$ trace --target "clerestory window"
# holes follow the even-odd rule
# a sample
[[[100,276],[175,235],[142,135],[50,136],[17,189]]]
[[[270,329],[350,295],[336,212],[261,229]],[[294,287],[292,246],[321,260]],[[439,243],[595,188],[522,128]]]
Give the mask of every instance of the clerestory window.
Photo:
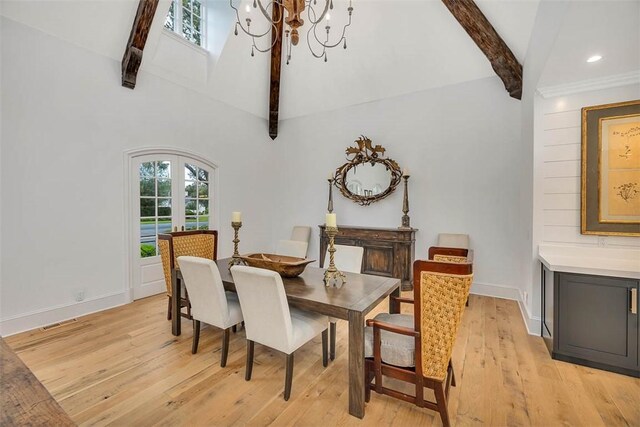
[[[197,0],[172,0],[164,25],[167,29],[180,35],[197,46],[204,47],[205,33],[205,19],[203,19],[205,15],[204,4]]]

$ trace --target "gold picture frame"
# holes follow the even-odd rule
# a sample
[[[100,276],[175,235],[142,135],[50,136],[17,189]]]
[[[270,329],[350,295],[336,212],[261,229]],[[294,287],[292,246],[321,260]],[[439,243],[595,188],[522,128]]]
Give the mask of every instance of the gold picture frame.
[[[581,233],[595,235],[640,236],[640,100],[586,107],[582,108],[581,179]]]

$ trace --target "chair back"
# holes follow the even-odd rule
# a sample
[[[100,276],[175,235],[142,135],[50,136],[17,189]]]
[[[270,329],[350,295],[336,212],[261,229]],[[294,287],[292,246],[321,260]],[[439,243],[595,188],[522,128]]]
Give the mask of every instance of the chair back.
[[[247,339],[273,348],[286,353],[293,339],[291,315],[282,280],[279,274],[273,271],[245,266],[233,266],[231,270],[244,318]]]
[[[338,245],[334,245],[336,251],[334,255],[334,262],[337,269],[342,272],[361,273],[364,248],[356,246]],[[328,249],[325,255],[324,264],[325,269],[329,264],[329,254]]]
[[[193,256],[213,260],[217,260],[217,230],[192,230],[190,231],[174,232],[162,234],[158,234],[158,242],[163,268],[164,277],[168,295],[171,296],[171,270],[177,266],[177,258],[181,256]]]
[[[459,248],[443,247],[435,247],[431,246],[428,251],[428,256],[429,260],[452,263],[473,263],[473,251],[468,249]]]
[[[308,246],[307,242],[291,240],[279,240],[276,249],[276,254],[294,257],[302,258],[306,258]]]
[[[307,226],[294,226],[291,235],[290,240],[299,241],[309,243],[311,232],[311,227]]]
[[[415,330],[420,331],[420,336],[416,338],[416,373],[428,378],[444,381],[447,375],[447,370],[453,347],[473,279],[472,264],[456,264],[416,260],[414,264],[414,312]]]
[[[222,280],[217,266],[215,262],[208,259],[190,256],[179,256],[177,260],[186,287],[188,292],[191,305],[191,311],[192,317],[208,324],[222,328],[228,323],[229,317],[229,312],[227,300]]]
[[[438,241],[437,246],[439,247],[460,248],[469,249],[469,234],[460,234],[440,233],[438,236]]]

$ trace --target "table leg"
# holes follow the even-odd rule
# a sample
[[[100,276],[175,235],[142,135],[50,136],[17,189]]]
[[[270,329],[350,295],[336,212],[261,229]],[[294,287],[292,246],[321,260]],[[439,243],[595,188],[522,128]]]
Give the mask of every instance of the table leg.
[[[400,302],[392,298],[389,298],[389,313],[400,313]],[[401,294],[400,287],[399,287],[393,291],[390,296],[393,296],[400,297]]]
[[[364,369],[364,318],[363,313],[356,311],[349,311],[349,413],[354,416],[360,418],[364,418],[364,394],[365,396],[364,378],[365,374]]]
[[[176,270],[173,268],[171,275],[172,297],[172,334],[175,336],[179,336],[181,333],[181,323],[180,306],[181,294],[180,287],[178,282]]]

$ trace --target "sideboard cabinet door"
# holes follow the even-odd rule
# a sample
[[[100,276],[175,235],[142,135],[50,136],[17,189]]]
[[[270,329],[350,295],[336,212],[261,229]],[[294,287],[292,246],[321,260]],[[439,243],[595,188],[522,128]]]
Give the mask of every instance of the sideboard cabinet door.
[[[638,280],[566,273],[559,273],[556,288],[555,312],[557,321],[554,341],[556,354],[579,358],[597,363],[628,369],[638,369],[638,314],[633,314],[630,308],[633,288],[638,289]]]

